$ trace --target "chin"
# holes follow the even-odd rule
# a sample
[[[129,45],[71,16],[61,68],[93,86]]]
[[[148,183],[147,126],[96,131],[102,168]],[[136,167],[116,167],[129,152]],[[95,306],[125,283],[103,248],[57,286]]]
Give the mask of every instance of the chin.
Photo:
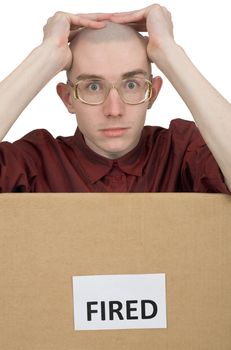
[[[128,153],[128,152],[134,148],[130,145],[125,145],[124,142],[122,146],[121,144],[119,145],[108,145],[105,147],[104,148],[105,153],[106,153],[108,158],[114,159],[119,158],[123,156]]]

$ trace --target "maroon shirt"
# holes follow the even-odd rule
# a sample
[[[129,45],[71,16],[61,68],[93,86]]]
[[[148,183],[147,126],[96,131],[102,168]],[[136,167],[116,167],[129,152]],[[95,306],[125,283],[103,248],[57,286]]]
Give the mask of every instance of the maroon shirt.
[[[193,122],[176,119],[170,123],[169,129],[159,127],[145,126],[139,143],[134,149],[124,156],[116,160],[108,159],[97,154],[87,146],[81,133],[78,128],[74,136],[53,138],[47,130],[37,130],[33,131],[14,143],[4,142],[0,143],[0,192],[7,192],[211,192],[230,193],[225,185],[223,176],[215,160],[201,136],[196,126]]]

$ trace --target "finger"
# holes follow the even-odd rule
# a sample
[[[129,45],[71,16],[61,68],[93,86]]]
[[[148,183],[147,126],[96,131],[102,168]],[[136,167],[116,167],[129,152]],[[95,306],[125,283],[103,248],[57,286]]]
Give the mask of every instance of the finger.
[[[146,18],[144,17],[143,13],[140,13],[140,10],[138,14],[137,15],[137,11],[134,11],[135,12],[124,13],[124,15],[120,13],[118,15],[114,16],[114,13],[110,19],[110,21],[115,22],[113,23],[127,24],[132,27],[136,30],[140,32],[147,32],[146,22]]]
[[[135,12],[140,12],[140,10],[134,10],[133,11],[129,11],[119,12],[115,12],[111,14],[114,16],[122,16],[137,13]]]
[[[110,19],[110,18],[112,15],[112,13],[91,13],[89,14],[78,14],[79,17],[83,17],[88,19],[96,21],[100,21]]]
[[[78,25],[80,26],[73,26],[72,24],[70,32],[68,39],[68,42],[71,42],[78,33],[79,33],[80,29],[86,28],[86,26]],[[101,28],[90,27],[95,29],[99,29]]]
[[[113,22],[118,23],[131,23],[140,21],[147,18],[144,11],[136,11],[136,12],[121,14],[123,15],[115,15],[117,16],[112,15],[110,20]]]
[[[55,15],[48,20],[49,23],[55,19],[58,20],[66,18],[65,19],[68,21],[70,26],[70,30],[75,29],[77,29],[83,27],[88,27],[96,29],[104,28],[103,27],[107,24],[102,20],[110,16],[107,14],[94,14],[88,15],[87,13],[84,17],[84,15],[77,15],[65,12],[58,11]],[[95,19],[93,18],[98,18],[99,20]]]
[[[102,20],[95,20],[91,19],[81,16],[76,16],[72,15],[74,16],[70,16],[70,24],[71,30],[76,29],[83,27],[87,27],[91,28],[98,29],[105,27],[105,22]]]
[[[118,17],[131,16],[135,18],[136,16],[145,15],[146,11],[149,8],[145,8],[141,9],[132,11],[122,12],[112,13],[112,17]]]

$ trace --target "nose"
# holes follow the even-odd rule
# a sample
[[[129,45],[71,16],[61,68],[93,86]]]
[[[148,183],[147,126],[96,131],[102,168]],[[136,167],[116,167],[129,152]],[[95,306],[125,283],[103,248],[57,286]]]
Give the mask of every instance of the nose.
[[[125,109],[124,103],[120,97],[118,91],[115,89],[117,88],[111,88],[111,89],[103,105],[103,107],[104,115],[107,117],[121,117],[124,113],[124,107]]]

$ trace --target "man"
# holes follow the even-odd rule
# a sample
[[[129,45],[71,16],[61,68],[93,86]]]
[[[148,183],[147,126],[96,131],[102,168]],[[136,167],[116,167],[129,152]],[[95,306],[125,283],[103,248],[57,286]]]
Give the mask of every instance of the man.
[[[51,78],[63,69],[67,70],[68,79],[67,84],[58,84],[57,91],[70,113],[76,114],[78,128],[74,136],[54,139],[46,130],[37,130],[12,144],[2,142],[0,147],[1,161],[1,171],[0,186],[2,192],[166,192],[178,191],[211,192],[231,193],[231,145],[229,140],[231,132],[231,106],[206,80],[196,69],[183,50],[174,40],[171,16],[167,9],[158,5],[152,5],[146,8],[128,13],[75,15],[59,12],[49,19],[44,29],[44,39],[42,44],[34,50],[14,72],[1,83],[0,90],[1,105],[0,112],[3,137],[26,106]],[[193,115],[200,133],[194,123],[181,120],[172,121],[168,129],[153,127],[144,127],[146,112],[152,105],[161,89],[162,81],[160,77],[151,77],[150,61],[155,63],[171,82],[181,96]],[[135,31],[148,31],[148,36],[145,40]]]

